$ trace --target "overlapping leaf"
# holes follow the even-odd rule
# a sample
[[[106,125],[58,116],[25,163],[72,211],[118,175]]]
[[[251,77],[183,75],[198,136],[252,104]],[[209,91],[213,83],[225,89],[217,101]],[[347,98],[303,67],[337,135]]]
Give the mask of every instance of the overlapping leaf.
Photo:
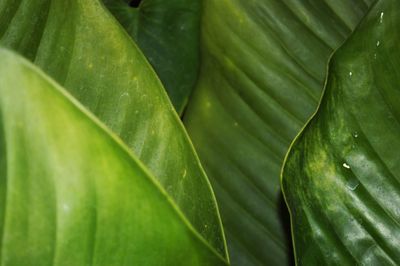
[[[184,120],[216,192],[220,206],[233,265],[286,265],[289,261],[291,248],[285,234],[284,220],[286,211],[280,194],[279,173],[284,156],[291,141],[315,109],[322,90],[328,58],[334,49],[338,47],[351,32],[368,9],[372,1],[352,0],[339,1],[325,0],[306,1],[290,0],[278,1],[204,0],[203,5],[202,30],[202,66],[194,97],[190,102]]]
[[[199,63],[199,30],[200,8],[200,0],[146,0],[140,1],[139,7],[135,8],[131,7],[128,2],[134,2],[123,0],[102,0],[137,43],[153,66],[164,85],[172,102],[179,113],[183,111],[193,87],[197,79]]]
[[[187,222],[155,180],[130,153],[103,125],[90,115],[73,99],[29,63],[4,49],[0,49],[0,199],[1,254],[0,261],[2,265],[171,265],[225,265],[223,258],[204,242]]]
[[[283,173],[283,187],[292,217],[293,232],[298,265],[400,265],[400,259],[400,177],[399,173],[400,161],[400,87],[400,51],[398,46],[400,42],[400,2],[396,0],[379,0],[352,37],[346,43],[332,58],[325,93],[317,113],[293,145],[287,158]]]
[[[184,130],[161,84],[142,54],[122,28],[98,0],[72,0],[68,1],[54,0],[2,0],[0,4],[0,44],[13,49],[26,56],[62,85],[87,108],[124,140],[134,153],[150,170],[168,192],[199,233],[221,254],[225,254],[224,239],[215,200],[210,186]]]

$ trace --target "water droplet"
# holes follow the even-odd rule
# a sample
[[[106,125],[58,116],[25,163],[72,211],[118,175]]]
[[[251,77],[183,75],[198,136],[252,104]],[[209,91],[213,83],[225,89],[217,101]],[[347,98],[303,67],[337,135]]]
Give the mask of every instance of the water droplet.
[[[358,138],[358,132],[356,130],[354,133],[353,131],[353,136],[354,138]]]
[[[376,46],[379,47],[380,45],[380,41],[379,40],[376,42]]]
[[[349,169],[351,168],[345,161],[342,165],[344,168]]]
[[[351,178],[350,181],[349,179],[346,185],[349,189],[353,191],[356,190],[359,185],[359,181],[355,178]]]
[[[384,12],[381,12],[380,15],[380,21],[379,19],[380,23],[383,23],[383,20]]]
[[[378,54],[374,53],[374,59],[377,59],[377,55]]]
[[[237,127],[238,125],[238,123],[236,122],[234,122],[234,126]]]
[[[349,75],[351,78],[353,74],[350,70]]]

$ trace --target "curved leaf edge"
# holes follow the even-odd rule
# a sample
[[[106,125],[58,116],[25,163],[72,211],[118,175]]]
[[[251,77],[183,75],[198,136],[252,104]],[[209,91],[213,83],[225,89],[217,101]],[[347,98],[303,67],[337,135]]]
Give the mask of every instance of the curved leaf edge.
[[[158,75],[156,70],[147,58],[145,54],[139,47],[134,38],[123,25],[113,13],[112,8],[107,6],[107,0],[102,0],[104,1],[100,1],[102,5],[116,21],[117,23],[135,44],[138,47],[142,54],[146,59],[146,61],[150,66],[153,72],[156,73],[157,78],[161,83],[163,87],[164,91],[168,97],[169,101],[174,108],[175,113],[176,112],[179,119],[183,118],[189,102],[194,92],[196,85],[198,82],[200,70],[200,48],[198,52],[199,62],[196,73],[196,77],[191,85],[191,89],[184,98],[179,105],[175,106],[171,98],[169,97],[167,88],[166,87]],[[143,9],[143,2],[147,2],[143,0],[137,7],[129,7],[128,2],[124,3],[126,4],[119,3],[123,8],[127,10],[126,12],[130,14],[132,19],[138,20],[138,17],[141,9]],[[134,35],[138,34],[138,27],[136,24],[134,31],[135,31]],[[225,235],[223,235],[224,241],[226,243]],[[200,0],[200,6],[202,6],[202,2]],[[225,243],[225,248],[227,251],[227,247]]]
[[[106,14],[112,19],[130,41],[135,48],[140,51],[140,55],[144,60],[149,68],[156,78],[159,84],[162,89],[160,93],[167,101],[175,119],[179,125],[180,129],[184,132],[184,136],[192,151],[194,155],[196,162],[201,170],[201,174],[205,179],[213,200],[214,201],[220,228],[221,228],[222,239],[225,252],[225,259],[230,263],[228,249],[226,237],[222,220],[218,204],[215,193],[213,189],[210,181],[202,165],[193,143],[189,136],[183,123],[177,111],[173,105],[161,80],[157,74],[155,70],[142,51],[139,47],[134,40],[124,28],[117,19],[108,9],[102,1],[99,2]],[[182,110],[182,116],[186,109],[188,102],[192,95],[193,91],[192,92],[187,99]],[[193,230],[200,235],[197,231],[191,224],[188,219],[186,223],[190,224]],[[122,140],[119,141],[125,146],[124,148],[128,149]],[[175,208],[180,208],[175,204],[174,202]],[[205,239],[203,240],[211,247]],[[72,94],[69,96],[73,98]],[[184,216],[183,212],[180,214]],[[169,199],[173,202],[172,198]],[[87,113],[91,113],[88,110]],[[155,180],[157,179],[152,176]],[[162,187],[159,183],[158,185]]]
[[[332,51],[326,66],[326,73],[325,77],[322,91],[321,96],[318,102],[316,109],[307,121],[294,138],[291,143],[285,155],[284,159],[282,163],[280,174],[280,185],[283,198],[289,214],[290,220],[290,231],[293,250],[293,254],[295,263],[297,266],[297,262],[296,245],[294,235],[294,224],[292,212],[288,203],[287,196],[284,188],[283,183],[285,168],[288,158],[291,153],[293,148],[297,143],[299,139],[310,126],[311,122],[316,119],[319,112],[322,104],[327,96],[326,91],[329,78],[330,74],[331,65],[333,60],[332,60],[335,55],[346,43],[354,34],[358,29],[363,22],[365,17],[367,17],[370,12],[374,7],[379,0],[375,0],[375,1],[369,8],[364,17],[358,24],[347,38],[336,50]]]
[[[108,136],[116,145],[120,149],[136,164],[142,170],[152,183],[156,187],[169,203],[183,223],[196,238],[218,258],[226,264],[229,265],[229,260],[221,256],[221,254],[217,252],[193,226],[164,188],[149,170],[135,155],[120,138],[93,114],[88,110],[64,88],[42,70],[38,67],[34,65],[24,57],[10,49],[0,46],[0,54],[3,53],[11,55],[19,61],[19,63],[35,72],[48,83],[51,84],[57,93],[68,100],[71,104],[73,106],[84,115],[87,116],[88,120],[96,126]],[[225,241],[225,235],[223,235]],[[214,192],[213,194],[215,199]]]

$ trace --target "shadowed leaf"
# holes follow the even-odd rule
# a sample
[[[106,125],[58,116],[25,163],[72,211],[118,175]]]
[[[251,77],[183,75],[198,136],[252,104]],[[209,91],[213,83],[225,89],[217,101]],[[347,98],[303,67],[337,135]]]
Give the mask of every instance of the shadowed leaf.
[[[282,201],[279,180],[280,169],[286,152],[292,140],[316,108],[323,86],[327,62],[330,55],[348,36],[366,12],[371,1],[325,0],[306,1],[292,0],[279,1],[205,0],[203,4],[202,31],[202,66],[198,83],[184,119],[186,125],[217,195],[227,236],[232,265],[289,265],[292,256],[288,229],[285,225],[287,212]]]
[[[164,85],[172,102],[179,114],[182,113],[197,79],[199,63],[199,38],[200,0],[151,0],[135,1],[113,0],[102,0],[105,4],[123,26],[129,34],[138,44],[154,68]],[[131,7],[139,5],[136,9]]]

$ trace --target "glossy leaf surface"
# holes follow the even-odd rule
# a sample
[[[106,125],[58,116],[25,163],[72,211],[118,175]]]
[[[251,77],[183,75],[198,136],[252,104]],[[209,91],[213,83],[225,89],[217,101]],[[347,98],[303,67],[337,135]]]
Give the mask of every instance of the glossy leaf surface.
[[[325,93],[317,113],[294,143],[288,156],[283,173],[283,187],[292,217],[293,231],[298,265],[400,265],[400,259],[400,177],[399,173],[400,161],[399,151],[400,147],[400,69],[400,46],[400,2],[396,0],[379,0],[352,37],[335,54],[331,62]]]
[[[225,253],[223,234],[213,193],[196,155],[180,121],[173,108],[159,80],[142,54],[122,28],[98,0],[72,0],[68,1],[54,0],[31,0],[27,1],[3,0],[0,4],[0,44],[18,51],[36,64],[63,86],[113,131],[120,136],[165,188],[199,233],[221,254]]]
[[[168,94],[178,113],[182,113],[190,94],[197,79],[199,63],[199,25],[201,0],[142,0],[137,8],[132,7],[128,4],[134,1],[118,0],[102,0],[105,4],[136,42],[140,47],[147,58],[154,68],[167,90]]]
[[[199,81],[184,119],[186,125],[215,190],[220,207],[233,265],[284,265],[289,263],[292,257],[289,237],[285,233],[286,212],[280,191],[279,176],[281,165],[290,143],[315,109],[323,87],[327,61],[332,51],[342,43],[366,12],[371,1],[336,1],[324,0],[306,1],[290,0],[280,1],[204,0],[203,5],[202,30],[202,64]]]
[[[25,60],[5,50],[0,48],[0,146],[0,210],[1,246],[0,261],[2,265],[189,265],[224,265],[224,260],[206,244],[186,221],[166,193],[142,166],[140,162],[132,157],[129,150],[58,85]]]

